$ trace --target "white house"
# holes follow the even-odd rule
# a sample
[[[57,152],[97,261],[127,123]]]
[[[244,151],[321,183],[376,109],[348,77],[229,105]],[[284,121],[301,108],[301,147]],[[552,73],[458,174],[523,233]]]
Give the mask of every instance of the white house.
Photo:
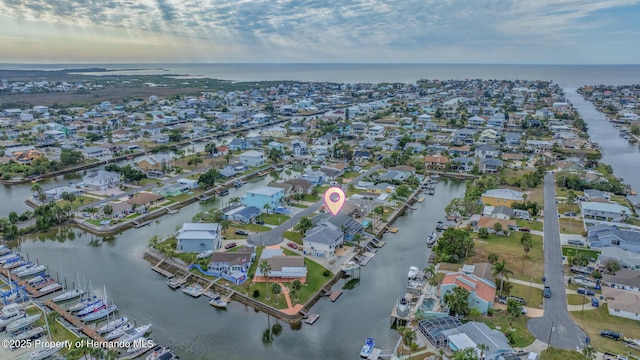
[[[613,203],[589,202],[582,202],[581,205],[584,218],[617,222],[621,222],[625,218],[633,214],[629,208]]]
[[[262,135],[268,137],[285,137],[287,134],[287,129],[284,128],[279,126],[275,126],[275,127],[268,129],[263,130],[261,134]]]
[[[85,158],[89,159],[93,158],[98,159],[107,157],[109,154],[108,150],[104,148],[100,147],[86,147],[82,149],[81,150]]]
[[[120,186],[120,175],[117,173],[103,170],[99,170],[99,171],[83,176],[83,183],[85,187],[95,190],[104,190],[110,188],[115,188]]]
[[[335,255],[335,251],[343,242],[343,232],[341,231],[333,230],[326,226],[320,225],[308,231],[303,239],[303,253],[322,258],[330,258]]]
[[[640,294],[636,292],[630,292],[608,287],[602,287],[602,295],[607,299],[608,311],[610,315],[640,321]]]
[[[244,164],[250,167],[257,167],[261,166],[265,164],[267,159],[264,153],[254,150],[249,150],[239,155],[239,161]]]
[[[180,179],[176,182],[179,184],[181,184],[189,187],[189,189],[195,189],[199,187],[198,182],[197,180],[190,179],[186,179],[182,178],[184,179]]]
[[[215,223],[185,223],[179,231],[176,237],[178,241],[177,246],[177,251],[193,253],[197,253],[209,250],[215,250],[221,247],[221,237],[219,224]]]
[[[379,125],[375,125],[368,129],[368,137],[371,139],[380,139],[384,138],[384,127]]]

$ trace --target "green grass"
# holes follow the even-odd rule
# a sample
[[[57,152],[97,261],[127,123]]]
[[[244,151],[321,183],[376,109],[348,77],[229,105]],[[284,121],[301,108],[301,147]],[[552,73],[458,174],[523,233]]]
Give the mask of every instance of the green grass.
[[[485,240],[477,240],[472,255],[465,263],[470,263],[486,262],[489,254],[494,253],[498,255],[500,261],[505,260],[507,267],[514,273],[509,277],[529,282],[532,280],[537,283],[540,283],[543,276],[544,258],[542,243],[542,237],[537,235],[531,235],[533,243],[528,255],[526,257],[520,240],[522,236],[523,232],[511,232],[510,236],[491,235]]]
[[[101,226],[100,222],[106,220],[112,220],[111,224],[114,224],[113,219],[109,219],[103,218],[105,219],[86,219],[85,221],[92,224],[97,226]]]
[[[52,315],[51,314],[48,320],[50,331],[51,336],[53,341],[67,341],[74,342],[78,337],[71,332],[62,325],[57,321],[50,321],[57,318]],[[37,313],[43,313],[40,309],[36,307],[30,307],[26,309],[27,315],[33,315]],[[46,328],[46,323],[43,315],[37,322],[36,320],[35,326]]]
[[[609,315],[606,302],[599,308],[582,312],[580,311],[573,311],[569,314],[576,322],[590,337],[592,345],[598,352],[609,352],[615,354],[626,354],[631,351],[636,356],[640,356],[640,351],[634,350],[624,345],[622,341],[616,341],[599,336],[599,331],[607,329],[623,333],[625,337],[632,338],[640,338],[640,327],[638,321]]]
[[[540,355],[540,360],[581,360],[585,359],[584,355],[580,352],[573,350],[569,350],[561,349],[553,347],[549,347],[549,348],[543,351]]]
[[[304,209],[309,207],[309,205],[302,204],[298,204],[295,203],[291,204],[291,206]]]
[[[301,234],[293,231],[286,231],[283,233],[283,237],[288,240],[292,241],[300,245],[303,245],[303,240],[302,242],[303,237]]]
[[[513,340],[512,347],[524,347],[530,345],[535,341],[535,337],[528,331],[526,325],[529,318],[522,316],[512,322],[512,326],[510,328],[508,317],[505,310],[505,312],[495,312],[492,317],[481,316],[469,316],[472,320],[486,323],[490,328],[495,329],[499,326],[499,331],[505,333],[512,329],[513,329]]]
[[[580,305],[585,304],[589,305],[590,303],[590,298],[586,296],[584,296],[580,294],[567,294],[567,301],[568,305]]]
[[[316,202],[320,200],[321,199],[320,196],[316,195],[315,196],[310,194],[305,194],[302,200],[306,202]],[[326,190],[325,188],[322,192],[318,191],[318,193],[322,193]]]
[[[262,214],[261,216],[260,214],[260,219],[264,221],[266,224],[275,225],[279,225],[283,223],[289,219],[290,217],[286,215],[278,214]]]
[[[528,228],[534,231],[543,231],[543,223],[539,221],[517,219],[516,222],[518,226],[518,227],[522,228],[523,227]]]
[[[240,227],[240,228],[245,229],[252,232],[263,232],[271,230],[272,229],[268,227],[263,225],[255,224],[242,224]]]
[[[561,233],[570,234],[581,234],[585,232],[584,225],[582,221],[574,219],[564,218],[560,218],[559,221]]]
[[[356,177],[360,175],[360,173],[355,171],[349,171],[351,172],[346,172],[342,175],[344,179],[345,178],[349,178],[351,179]]]
[[[579,248],[570,246],[563,246],[562,248],[562,252],[563,256],[570,256],[577,255],[581,253],[582,253],[586,254],[589,258],[593,258],[597,259],[599,254],[600,254],[600,251],[583,248]]]
[[[509,295],[519,297],[525,299],[528,307],[538,308],[542,306],[543,300],[543,293],[542,289],[530,287],[526,285],[511,283],[509,283],[506,279],[504,287],[505,289],[509,288]],[[499,291],[500,281],[496,281],[497,286],[497,290]]]

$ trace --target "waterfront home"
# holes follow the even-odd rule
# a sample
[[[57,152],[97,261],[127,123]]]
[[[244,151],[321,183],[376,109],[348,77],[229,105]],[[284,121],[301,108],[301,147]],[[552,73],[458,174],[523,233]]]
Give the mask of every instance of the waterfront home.
[[[308,171],[298,177],[300,179],[305,180],[309,182],[315,186],[323,185],[327,180],[326,176],[323,172],[319,171]]]
[[[454,156],[468,156],[471,152],[471,148],[468,146],[454,146],[449,148],[449,155]]]
[[[251,265],[255,260],[255,247],[247,246],[243,246],[232,252],[214,252],[211,257],[210,262],[207,268],[209,275],[221,277],[237,285],[242,284],[247,278],[248,271]]]
[[[78,196],[84,193],[84,190],[79,188],[68,186],[61,186],[53,188],[42,191],[45,196],[45,202],[56,201],[62,199],[63,194],[66,193],[72,194]],[[34,194],[34,198],[37,198],[38,196]]]
[[[29,165],[32,161],[36,159],[40,159],[45,157],[44,153],[43,153],[38,150],[26,150],[22,151],[16,151],[12,152],[12,160],[20,164],[25,165]]]
[[[222,241],[219,224],[215,223],[185,223],[178,232],[176,239],[178,240],[176,250],[180,252],[189,253],[199,253],[204,251],[220,249]]]
[[[503,161],[499,159],[493,158],[484,158],[486,159],[482,159],[479,163],[479,168],[480,172],[485,173],[498,173],[503,166]]]
[[[198,181],[193,179],[187,179],[184,178],[177,180],[177,183],[185,186],[188,187],[189,190],[191,190],[195,189],[199,187]]]
[[[342,231],[332,229],[326,225],[322,225],[315,227],[308,231],[303,239],[303,254],[324,258],[330,258],[334,256],[336,249],[343,244],[344,236]]]
[[[236,221],[241,223],[248,224],[254,220],[261,214],[262,210],[254,206],[239,206],[232,209],[224,213],[223,217],[228,220]]]
[[[105,158],[109,156],[109,150],[105,148],[97,146],[89,146],[91,147],[86,147],[80,150],[86,159],[101,159]]]
[[[489,328],[486,324],[481,322],[472,321],[461,325],[453,329],[444,330],[443,334],[447,339],[448,346],[451,351],[460,351],[468,348],[473,349],[478,357],[482,356],[483,360],[500,360],[504,359],[503,355],[514,353],[514,349],[509,345],[509,341],[505,335],[500,331]],[[477,346],[484,343],[487,347],[485,350],[479,350]]]
[[[614,273],[603,273],[602,282],[607,286],[603,286],[603,289],[608,287],[631,292],[640,292],[640,271],[629,269],[624,268]]]
[[[273,210],[281,206],[284,199],[284,189],[275,187],[264,186],[254,189],[248,190],[242,198],[242,202],[245,206],[249,207],[253,206],[265,212],[269,211],[265,207],[268,203],[269,209]]]
[[[632,214],[631,210],[624,206],[619,205],[615,203],[587,202],[581,202],[581,207],[584,219],[590,219],[617,222],[621,222],[623,221]]]
[[[500,189],[494,189],[488,190],[481,195],[481,200],[483,204],[488,205],[496,206],[503,205],[511,208],[514,202],[522,202],[523,200],[524,193],[510,189],[506,188]]]
[[[607,306],[609,315],[640,321],[640,294],[620,290],[608,287],[602,287],[602,294],[607,300]]]
[[[128,203],[133,206],[144,209],[151,207],[158,202],[163,200],[164,196],[157,194],[146,192],[140,192],[135,195],[131,198],[127,200],[127,204]]]
[[[458,158],[454,158],[449,162],[450,164],[450,169],[455,171],[468,172],[472,171],[476,163],[476,159],[472,157],[460,157]]]
[[[494,299],[496,294],[496,287],[495,283],[471,274],[467,274],[463,272],[454,272],[446,274],[439,289],[439,293],[440,301],[444,302],[444,295],[452,291],[456,287],[462,287],[469,291],[469,307],[477,309],[481,314],[486,314],[489,309],[492,308]]]
[[[173,166],[173,160],[171,156],[167,154],[154,154],[150,155],[146,155],[138,159],[134,160],[134,162],[138,169],[146,173],[150,171],[163,172],[172,170]]]
[[[609,247],[617,247],[624,250],[640,253],[640,231],[629,229],[620,229],[617,227],[604,224],[598,224],[587,228],[587,238],[590,246],[598,248]]]
[[[501,151],[496,147],[496,146],[488,144],[484,144],[486,145],[481,145],[476,148],[475,151],[475,157],[482,159],[493,158],[501,157],[500,156]]]
[[[429,169],[441,169],[445,168],[447,163],[449,161],[447,157],[437,154],[439,155],[429,155],[425,156],[424,160],[425,162],[425,166]]]
[[[302,179],[291,179],[281,182],[284,184],[289,184],[293,186],[293,188],[289,191],[293,194],[299,193],[300,194],[311,194],[313,191],[314,185],[309,181]]]
[[[341,208],[341,212],[333,216],[327,213],[322,213],[317,215],[312,218],[312,222],[315,227],[323,226],[336,231],[341,231],[343,234],[343,239],[350,242],[356,234],[363,235],[364,233],[364,226],[360,223],[354,220],[352,217],[345,213],[343,213]]]
[[[188,185],[186,185],[178,183],[173,183],[175,184],[168,184],[161,187],[153,190],[154,193],[159,194],[165,197],[170,196],[177,196],[189,191],[189,189]]]
[[[494,233],[494,227],[496,223],[500,223],[504,232],[508,232],[509,230],[513,230],[517,229],[517,225],[515,220],[505,219],[501,217],[497,217],[481,216],[476,225],[477,229],[483,228],[487,229],[490,233]]]
[[[83,176],[82,180],[85,187],[91,190],[103,190],[111,188],[116,188],[120,186],[121,182],[119,173],[103,170],[99,170],[99,171],[91,173],[87,175]]]
[[[226,146],[228,146],[230,150],[234,151],[239,150],[246,150],[248,147],[246,140],[243,138],[235,138],[231,140],[231,142]]]
[[[588,201],[607,202],[611,201],[612,193],[593,189],[585,189],[584,192],[584,196],[587,202]]]
[[[277,137],[275,138],[281,137],[285,137],[287,134],[287,130],[284,128],[279,126],[275,126],[275,127],[263,130],[262,135],[266,137]]]
[[[239,161],[244,164],[250,167],[258,167],[266,164],[267,158],[264,153],[254,150],[249,150],[239,155]]]
[[[307,269],[303,256],[295,255],[284,255],[283,249],[278,245],[268,246],[264,248],[258,263],[265,261],[269,264],[271,270],[269,274],[263,274],[259,266],[257,268],[253,280],[255,282],[262,282],[266,281],[273,282],[290,282],[294,280],[298,280],[304,283],[306,282]]]

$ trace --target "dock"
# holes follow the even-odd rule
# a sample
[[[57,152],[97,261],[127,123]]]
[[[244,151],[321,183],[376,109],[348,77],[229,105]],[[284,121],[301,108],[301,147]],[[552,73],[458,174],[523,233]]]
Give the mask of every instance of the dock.
[[[163,260],[162,260],[156,264],[157,265],[151,267],[152,270],[168,278],[170,278],[174,277],[174,274],[168,271],[161,268],[160,265],[165,261]]]
[[[330,293],[329,297],[332,302],[334,302],[343,294],[343,290],[337,290]]]
[[[147,220],[149,221],[140,222],[134,222],[134,228],[140,228],[145,226],[151,224],[152,220]]]
[[[179,211],[180,210],[169,209],[171,208],[166,208],[166,210],[168,214],[173,214],[171,215],[178,213]]]
[[[380,358],[382,351],[383,350],[374,347],[373,349],[367,358],[369,360],[377,360]]]
[[[303,321],[307,324],[312,325],[319,319],[319,315],[317,314],[311,314]]]
[[[425,198],[423,197],[421,197],[417,199],[418,204],[419,203],[423,203],[425,200]]]
[[[9,273],[10,276],[9,281],[14,281],[34,298],[38,298],[60,290],[64,287],[60,284],[57,286],[46,291],[40,291],[43,287],[53,284],[51,283],[46,283],[40,286],[35,286],[37,287],[32,286],[26,281],[22,279],[15,274],[10,272],[4,267],[0,266],[0,273],[5,274]]]
[[[392,227],[391,229],[390,227],[388,231],[391,233],[395,233],[394,234],[398,232],[399,230],[400,229],[396,227]]]
[[[212,197],[213,196],[208,196],[203,194],[201,195],[200,195],[196,198],[201,202],[205,202],[209,201]]]
[[[94,330],[84,323],[78,318],[72,315],[67,311],[63,308],[55,303],[51,299],[44,301],[44,305],[50,309],[58,313],[59,315],[76,328],[80,329],[85,335],[94,340],[101,343],[105,343],[107,341]]]

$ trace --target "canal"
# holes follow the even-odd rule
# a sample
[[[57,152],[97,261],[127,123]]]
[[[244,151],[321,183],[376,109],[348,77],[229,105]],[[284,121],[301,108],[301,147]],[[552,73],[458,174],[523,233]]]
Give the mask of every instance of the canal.
[[[397,333],[390,329],[390,313],[397,300],[404,294],[407,273],[410,266],[426,267],[429,253],[425,245],[427,236],[435,227],[436,222],[444,217],[444,208],[453,197],[464,196],[464,182],[442,179],[436,188],[436,196],[427,196],[425,203],[415,203],[416,209],[399,218],[394,226],[400,228],[399,233],[385,235],[386,245],[362,271],[360,285],[348,291],[334,303],[323,298],[311,311],[321,316],[314,326],[304,325],[300,330],[292,330],[285,324],[283,332],[269,344],[263,344],[262,336],[269,323],[273,325],[276,320],[238,303],[231,303],[226,311],[211,307],[204,299],[194,299],[178,291],[169,290],[162,277],[150,270],[150,265],[141,258],[149,240],[155,234],[165,237],[175,232],[176,228],[189,221],[197,212],[213,210],[218,204],[194,204],[184,208],[177,214],[166,216],[143,228],[130,230],[122,234],[103,239],[73,228],[57,229],[48,234],[41,234],[24,242],[22,247],[29,257],[49,266],[50,273],[62,272],[71,283],[77,271],[101,295],[104,284],[109,299],[118,305],[121,314],[136,320],[138,324],[153,323],[153,339],[174,349],[182,358],[193,359],[322,359],[356,357],[366,337],[374,337],[381,349],[392,349],[398,338]],[[240,195],[248,189],[266,184],[270,180],[268,176],[237,189],[232,189],[229,198]]]

